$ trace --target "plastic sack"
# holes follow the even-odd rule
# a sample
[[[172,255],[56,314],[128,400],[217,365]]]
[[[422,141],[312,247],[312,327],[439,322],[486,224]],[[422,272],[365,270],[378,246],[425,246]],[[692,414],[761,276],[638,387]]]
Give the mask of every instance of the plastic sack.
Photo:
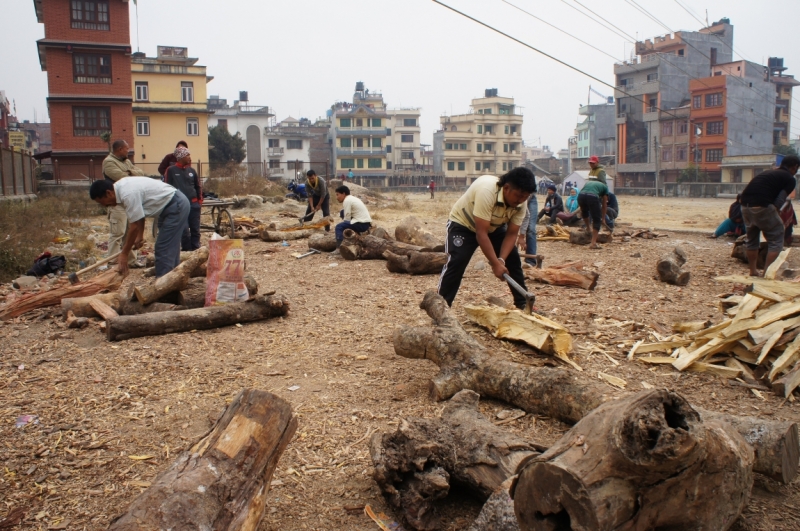
[[[207,264],[207,286],[205,298],[205,306],[223,305],[229,303],[247,301],[249,297],[249,293],[243,281],[244,273],[244,257],[243,240],[239,239],[230,240],[226,239],[212,239],[208,241],[209,249],[209,258]]]

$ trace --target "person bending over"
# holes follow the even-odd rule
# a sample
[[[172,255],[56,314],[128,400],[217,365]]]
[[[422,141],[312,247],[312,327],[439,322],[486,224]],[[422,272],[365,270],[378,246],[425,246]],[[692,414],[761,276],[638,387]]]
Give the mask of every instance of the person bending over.
[[[336,245],[337,249],[334,253],[338,253],[338,249],[343,239],[344,230],[351,229],[357,233],[361,233],[369,231],[371,224],[371,217],[364,203],[358,198],[350,195],[350,190],[347,186],[341,185],[335,189],[335,194],[337,199],[343,206],[339,216],[344,220],[336,225],[335,230]]]
[[[736,200],[730,205],[728,216],[717,228],[711,238],[717,238],[723,235],[729,235],[741,236],[746,230],[742,216],[742,212],[740,200],[741,198],[741,194],[737,194]]]
[[[578,202],[581,212],[581,216],[584,221],[587,232],[591,230],[592,238],[590,249],[598,249],[601,247],[597,244],[597,240],[602,223],[605,218],[607,213],[608,195],[609,191],[607,185],[598,180],[596,176],[590,176],[578,196]],[[591,216],[591,227],[589,220]]]
[[[311,169],[306,174],[308,182],[306,188],[309,203],[305,215],[300,221],[307,222],[312,220],[315,213],[321,209],[324,218],[330,215],[330,205],[329,207],[330,198],[327,186],[325,180],[317,176],[315,170]],[[329,233],[330,227],[325,225],[325,231]]]

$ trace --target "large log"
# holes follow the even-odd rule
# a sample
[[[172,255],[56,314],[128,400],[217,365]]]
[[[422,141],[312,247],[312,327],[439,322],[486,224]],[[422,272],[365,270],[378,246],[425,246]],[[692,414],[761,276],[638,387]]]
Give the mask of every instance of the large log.
[[[592,238],[592,233],[586,231],[582,229],[570,231],[569,242],[578,245],[590,245]],[[613,236],[609,233],[599,233],[598,235],[597,242],[603,244],[613,242]]]
[[[563,268],[528,269],[524,270],[526,278],[539,282],[552,285],[578,287],[588,290],[592,290],[596,287],[599,276],[597,272],[579,270],[571,267]]]
[[[145,262],[146,267],[153,267],[155,264],[155,254],[151,253],[147,255]],[[193,256],[193,251],[182,251],[180,254],[180,261],[181,263],[187,260]]]
[[[432,274],[440,274],[447,260],[447,254],[439,252],[427,252],[407,251],[407,255],[397,255],[388,250],[383,253],[383,257],[387,260],[387,268],[390,272],[399,273],[405,273],[413,275]]]
[[[226,409],[211,431],[179,456],[170,467],[158,475],[151,486],[134,500],[125,513],[115,518],[109,526],[109,531],[134,531],[166,529],[192,529],[252,531],[258,529],[264,514],[272,475],[280,457],[290,442],[297,428],[297,419],[293,416],[290,405],[280,398],[265,391],[247,389],[240,392]]]
[[[333,252],[336,248],[336,240],[334,232],[324,232],[322,233],[316,233],[310,236],[308,240],[308,248],[324,252]]]
[[[424,228],[421,220],[412,215],[405,218],[395,227],[395,239],[400,242],[406,243],[422,247],[432,251],[444,251],[444,244],[430,232]]]
[[[144,306],[158,300],[166,294],[185,289],[194,270],[201,264],[207,262],[209,254],[208,247],[202,247],[193,252],[193,256],[180,264],[168,273],[149,284],[142,286],[138,286],[134,289],[136,297]]]
[[[68,298],[62,299],[61,304],[62,315],[66,320],[68,312],[72,311],[75,317],[98,317],[97,313],[91,306],[92,300],[100,300],[116,311],[120,313],[121,305],[121,298],[119,292],[112,292],[110,293],[99,294],[86,297]]]
[[[24,314],[30,311],[41,308],[60,305],[63,299],[72,298],[88,297],[104,291],[115,291],[121,284],[124,278],[115,268],[89,279],[81,281],[77,284],[64,284],[49,290],[24,296],[9,303],[0,311],[0,320],[7,320]]]
[[[283,232],[276,230],[259,229],[259,236],[263,241],[270,242],[280,242],[286,240],[297,240],[307,238],[319,232],[315,230],[299,230]]]
[[[403,419],[394,433],[375,433],[370,442],[370,453],[375,468],[373,476],[392,507],[400,511],[412,527],[419,530],[439,529],[440,524],[436,502],[446,497],[452,483],[465,487],[479,498],[486,499],[507,479],[514,474],[519,464],[524,460],[538,455],[542,447],[513,435],[490,422],[478,410],[479,394],[465,390],[456,394],[445,406],[439,418],[433,420],[418,418]]]
[[[679,247],[675,247],[671,252],[662,256],[657,263],[657,270],[660,280],[667,283],[680,286],[686,286],[690,280],[691,276],[690,272],[682,269],[687,260],[685,252]]]
[[[154,302],[147,305],[143,305],[136,300],[132,301],[125,301],[120,304],[120,315],[138,315],[150,313],[172,311],[179,311],[186,310],[186,307],[171,303]]]
[[[110,341],[124,340],[132,338],[223,327],[236,324],[261,320],[286,315],[289,309],[289,301],[284,296],[257,296],[255,300],[218,306],[177,311],[170,311],[118,317],[107,321],[107,336]]]
[[[360,260],[383,259],[383,253],[388,251],[396,255],[404,255],[411,251],[420,252],[428,252],[428,250],[422,247],[392,240],[388,240],[365,233],[359,234],[351,229],[346,229],[343,234],[344,238],[342,243],[339,249],[342,257],[347,260]]]
[[[516,475],[510,477],[500,485],[484,504],[481,511],[476,519],[466,531],[519,531],[519,526],[514,509],[514,504],[510,494],[510,489],[516,479]]]
[[[407,358],[431,360],[440,367],[440,371],[429,384],[430,394],[433,400],[446,400],[462,389],[470,389],[485,397],[501,399],[528,412],[555,418],[571,424],[576,423],[599,405],[615,397],[610,387],[598,381],[565,369],[532,366],[503,360],[491,355],[478,341],[464,331],[457,318],[452,315],[446,302],[434,292],[427,292],[420,306],[433,320],[435,327],[401,327],[394,332],[394,347],[397,354]],[[756,457],[754,470],[785,483],[791,482],[797,476],[799,456],[797,424],[793,422],[751,418],[697,410],[702,414],[727,421],[754,448]]]
[[[712,420],[702,421],[700,415],[680,396],[665,390],[651,390],[601,405],[585,417],[544,454],[533,458],[523,467],[512,490],[516,515],[521,531],[550,531],[561,529],[578,531],[624,529],[628,530],[729,529],[739,516],[749,497],[753,482],[753,451],[743,438],[726,424]]]
[[[207,286],[206,278],[192,278],[189,282],[186,288],[179,292],[173,294],[169,294],[167,297],[174,295],[174,301],[170,300],[161,299],[162,302],[170,302],[184,307],[187,309],[201,308],[205,306]],[[248,291],[250,298],[253,298],[258,292],[258,283],[252,275],[247,274],[243,276],[243,281]]]

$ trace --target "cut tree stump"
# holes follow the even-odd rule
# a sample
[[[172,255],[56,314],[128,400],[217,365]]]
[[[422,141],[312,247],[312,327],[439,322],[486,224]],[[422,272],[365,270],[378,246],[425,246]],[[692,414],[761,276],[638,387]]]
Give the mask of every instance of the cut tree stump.
[[[343,234],[344,238],[339,250],[343,258],[347,260],[360,260],[383,259],[383,253],[388,251],[396,255],[405,255],[411,251],[423,253],[429,251],[423,247],[392,240],[388,240],[376,237],[367,233],[359,234],[351,229],[346,229]]]
[[[571,230],[569,237],[569,243],[579,245],[587,245],[591,244],[592,238],[592,233],[581,230]],[[612,242],[614,237],[609,233],[598,233],[597,243],[604,244]]]
[[[431,251],[444,251],[444,243],[423,227],[422,221],[414,215],[405,218],[395,227],[395,238],[397,241],[414,245],[419,246]]]
[[[240,392],[226,409],[211,431],[178,457],[169,468],[162,472],[153,480],[153,484],[133,501],[125,513],[115,518],[109,526],[109,531],[121,531],[201,529],[227,531],[257,531],[264,515],[271,479],[279,459],[291,440],[297,428],[297,420],[287,402],[265,391],[247,389]]]
[[[405,273],[413,275],[432,274],[440,274],[447,260],[447,254],[438,252],[427,252],[407,251],[407,255],[397,255],[388,250],[383,253],[383,257],[387,260],[387,268],[390,272],[397,273]]]
[[[705,420],[679,395],[665,390],[649,390],[602,405],[586,416],[545,453],[531,459],[524,466],[511,492],[521,531],[588,530],[630,530],[729,529],[739,516],[749,497],[753,482],[753,450],[740,435],[721,422]]]
[[[431,360],[441,368],[429,385],[431,399],[438,401],[446,400],[462,389],[470,389],[485,397],[497,398],[531,413],[547,416],[573,425],[595,408],[608,400],[621,396],[620,392],[599,381],[565,369],[534,366],[506,361],[490,354],[481,344],[464,330],[456,317],[452,315],[444,299],[433,291],[426,293],[420,306],[433,319],[434,327],[401,327],[396,330],[393,337],[395,352],[402,357]],[[727,421],[755,450],[755,471],[787,484],[797,476],[800,459],[797,424],[793,422],[744,417],[696,409],[702,416]]]
[[[40,308],[60,305],[63,299],[87,297],[98,294],[102,291],[113,291],[119,288],[124,278],[116,269],[111,269],[87,280],[83,280],[74,285],[67,283],[49,290],[21,297],[5,305],[0,312],[0,320],[6,320]]]
[[[145,305],[149,304],[158,300],[166,294],[183,290],[188,285],[189,279],[193,271],[201,264],[207,262],[209,254],[208,247],[202,247],[193,252],[193,256],[184,261],[171,271],[147,285],[135,288],[135,294],[138,301]]]
[[[691,276],[690,272],[682,269],[687,260],[685,252],[679,247],[675,247],[673,251],[661,257],[657,264],[657,270],[660,280],[667,283],[680,286],[684,286],[688,284]]]
[[[317,233],[310,236],[308,240],[308,248],[324,252],[333,252],[336,248],[336,240],[334,232],[325,232],[321,233]]]
[[[447,496],[452,482],[459,485],[485,500],[512,475],[523,460],[539,455],[540,446],[517,437],[492,423],[478,411],[479,394],[465,390],[458,393],[447,403],[438,419],[411,418],[402,420],[395,433],[374,434],[370,442],[370,454],[375,467],[373,476],[392,507],[401,512],[416,530],[432,530],[441,528],[435,502]]]
[[[141,315],[121,316],[107,321],[107,336],[110,341],[124,340],[132,338],[215,328],[287,315],[289,308],[289,301],[283,296],[266,296],[260,295],[251,301],[234,303],[206,308],[150,313]]]
[[[563,268],[556,268],[551,267],[543,269],[527,269],[524,271],[526,278],[539,282],[552,285],[577,287],[588,290],[594,290],[597,284],[599,274],[595,272],[579,270],[571,267]]]
[[[61,304],[62,316],[66,319],[68,312],[72,312],[77,317],[98,317],[98,313],[92,308],[91,303],[94,299],[101,301],[119,313],[121,306],[121,298],[119,292],[112,292],[84,297],[62,299]]]

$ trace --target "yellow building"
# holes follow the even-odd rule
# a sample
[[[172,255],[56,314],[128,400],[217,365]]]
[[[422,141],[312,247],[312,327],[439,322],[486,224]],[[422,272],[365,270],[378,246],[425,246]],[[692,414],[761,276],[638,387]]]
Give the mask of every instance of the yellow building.
[[[202,176],[206,174],[205,167],[209,161],[208,148],[208,113],[206,84],[214,78],[206,75],[206,67],[195,64],[199,59],[188,57],[188,48],[158,46],[157,58],[147,57],[142,52],[132,53],[133,126],[136,158],[136,165],[142,168],[149,175],[158,175],[157,167],[165,155],[173,151],[177,142],[184,139],[187,143],[192,155],[193,164]]]

